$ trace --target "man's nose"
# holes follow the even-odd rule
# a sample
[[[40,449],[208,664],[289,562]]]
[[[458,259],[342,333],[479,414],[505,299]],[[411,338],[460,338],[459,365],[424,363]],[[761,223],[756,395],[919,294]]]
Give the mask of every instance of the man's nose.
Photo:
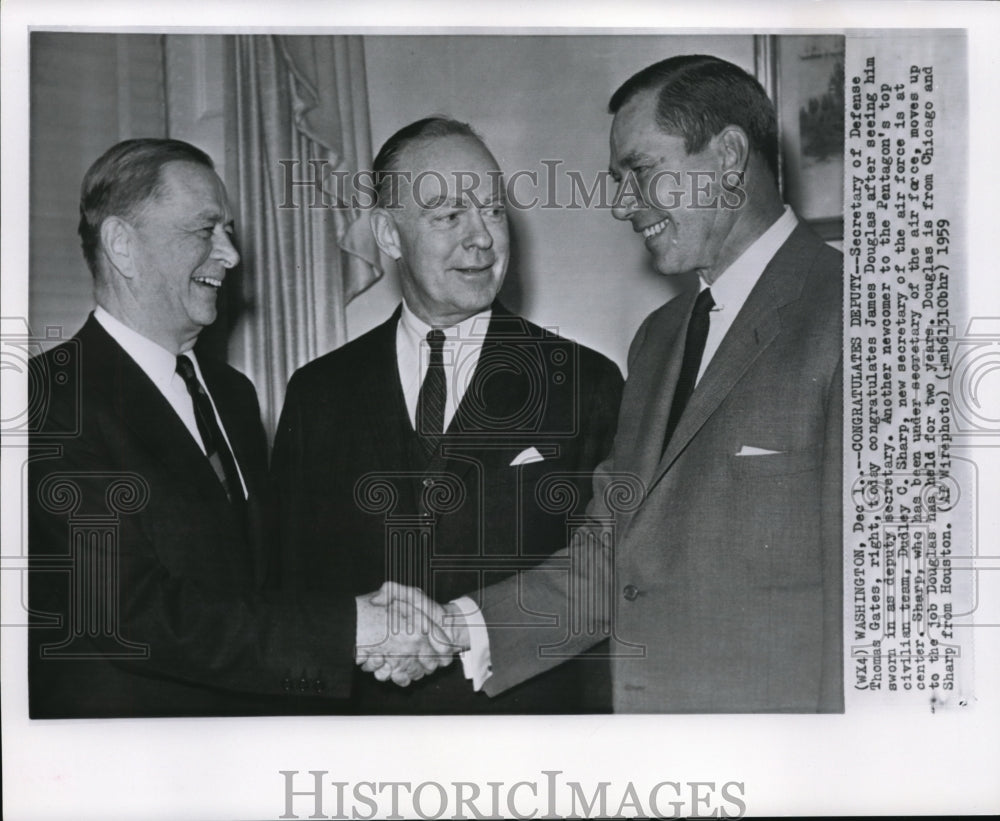
[[[230,234],[220,226],[214,231],[214,243],[213,256],[222,261],[225,268],[229,269],[234,267],[240,262],[240,256],[233,243]]]
[[[493,237],[481,214],[476,209],[471,209],[468,213],[468,218],[465,242],[466,247],[476,247],[484,249],[489,249],[493,244]]]
[[[619,182],[615,194],[611,211],[614,218],[620,220],[627,220],[639,208],[640,204],[635,187],[637,182],[633,179],[626,178]]]

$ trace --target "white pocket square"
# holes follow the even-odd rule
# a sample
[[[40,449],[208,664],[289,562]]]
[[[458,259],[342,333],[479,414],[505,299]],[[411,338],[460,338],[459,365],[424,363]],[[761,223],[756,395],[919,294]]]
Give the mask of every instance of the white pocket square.
[[[772,455],[783,453],[782,451],[778,451],[744,445],[736,455],[737,456],[749,456]]]
[[[542,461],[544,460],[544,458],[535,447],[530,447],[517,455],[510,464],[510,466],[517,466]]]

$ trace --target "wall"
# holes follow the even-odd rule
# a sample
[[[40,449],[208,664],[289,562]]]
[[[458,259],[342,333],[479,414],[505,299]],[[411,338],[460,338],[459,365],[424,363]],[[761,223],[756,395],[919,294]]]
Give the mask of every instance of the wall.
[[[130,35],[35,33],[31,37],[29,323],[34,333],[44,335],[47,327],[59,327],[66,339],[82,325],[93,306],[92,279],[83,258],[77,233],[80,183],[85,172],[99,155],[119,140],[142,136],[164,136],[165,130],[162,35]]]
[[[225,139],[226,37],[144,34],[121,35],[37,32],[31,38],[30,238],[29,323],[38,334],[53,326],[62,328],[64,338],[73,334],[83,323],[93,306],[92,279],[82,256],[77,231],[80,184],[87,169],[108,147],[121,140],[138,137],[177,137],[199,146],[211,156],[223,178],[227,183],[227,156]]]
[[[622,81],[644,66],[674,54],[706,52],[728,59],[753,73],[753,36],[369,36],[365,45],[374,150],[400,126],[433,113],[444,113],[469,122],[482,134],[508,176],[518,169],[546,172],[540,160],[562,160],[558,175],[569,169],[581,171],[586,181],[608,166],[609,97]],[[653,273],[644,246],[628,225],[615,221],[607,209],[533,209],[511,213],[516,254],[501,298],[531,319],[604,352],[624,367],[628,344],[643,317],[674,294],[670,281]],[[354,301],[347,310],[351,338],[385,318],[398,301],[398,287],[391,276]],[[569,202],[569,186],[564,177],[557,192],[559,202]]]

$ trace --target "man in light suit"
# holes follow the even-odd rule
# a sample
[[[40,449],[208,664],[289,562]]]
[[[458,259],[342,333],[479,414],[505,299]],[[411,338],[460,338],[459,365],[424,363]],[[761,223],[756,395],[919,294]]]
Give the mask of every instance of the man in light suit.
[[[29,467],[29,603],[33,619],[29,634],[29,698],[32,718],[257,714],[271,712],[274,698],[290,693],[324,700],[343,696],[350,684],[356,636],[344,634],[343,624],[355,625],[356,602],[324,592],[298,597],[264,593],[261,586],[271,539],[265,498],[267,451],[254,388],[242,373],[193,353],[198,334],[216,319],[218,290],[240,258],[229,237],[232,226],[225,190],[207,154],[177,140],[136,139],[113,145],[89,170],[82,185],[80,232],[84,254],[94,277],[97,308],[74,338],[30,362],[31,460]],[[419,654],[420,633],[408,641]]]
[[[613,703],[615,712],[834,712],[842,710],[842,454],[841,255],[827,246],[781,202],[777,186],[776,111],[755,79],[717,57],[672,57],[636,73],[611,97],[611,171],[620,184],[613,213],[640,234],[658,272],[670,276],[696,272],[699,283],[648,316],[634,338],[614,449],[595,472],[590,527],[578,530],[570,547],[545,565],[483,591],[481,613],[486,620],[492,672],[484,688],[492,697],[589,646],[594,638],[574,626],[598,621],[612,636]],[[609,489],[625,473],[642,482],[642,498],[620,505]],[[455,644],[467,648],[479,644],[477,631],[466,632],[463,615],[448,604]],[[614,549],[593,550],[593,543],[613,523]],[[556,627],[522,626],[541,614],[559,617]]]
[[[606,358],[514,315],[496,300],[508,265],[509,237],[499,167],[481,139],[466,124],[436,116],[410,124],[389,138],[374,162],[378,201],[371,223],[380,249],[398,263],[403,302],[383,325],[299,370],[290,382],[276,438],[272,469],[281,509],[281,582],[285,588],[305,591],[331,589],[353,598],[389,580],[424,588],[445,600],[472,591],[465,604],[474,609],[477,589],[537,563],[566,540],[566,513],[583,513],[592,472],[611,444],[622,382],[618,368]],[[490,701],[474,693],[458,664],[403,691],[358,672],[347,710],[358,713],[605,712],[610,707],[606,661],[592,657],[564,667]],[[578,497],[578,509],[564,511],[554,500],[567,493]]]

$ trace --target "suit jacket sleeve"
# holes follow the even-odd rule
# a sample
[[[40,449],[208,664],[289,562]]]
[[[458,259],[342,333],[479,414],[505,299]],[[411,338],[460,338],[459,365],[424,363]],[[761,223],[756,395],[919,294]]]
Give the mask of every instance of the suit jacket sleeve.
[[[268,588],[282,591],[285,596],[310,595],[310,591],[290,582],[309,570],[296,566],[307,560],[311,552],[304,547],[316,537],[305,525],[314,519],[310,511],[302,509],[303,500],[308,498],[302,483],[307,481],[301,467],[310,462],[309,404],[300,378],[296,374],[289,383],[274,442],[269,479],[271,490],[270,496],[276,508],[277,529],[268,564]],[[354,598],[343,589],[331,590],[331,597],[339,617],[326,628],[333,653],[332,666],[338,681],[345,681],[345,695],[349,692],[354,663],[354,648],[356,636],[356,612]],[[329,550],[349,551],[352,545],[337,545],[337,532],[329,532]]]
[[[581,385],[581,392],[585,392],[587,401],[583,418],[585,444],[579,463],[588,470],[600,464],[611,452],[617,427],[618,413],[621,402],[624,381],[618,367],[602,357],[596,368],[595,375]]]

